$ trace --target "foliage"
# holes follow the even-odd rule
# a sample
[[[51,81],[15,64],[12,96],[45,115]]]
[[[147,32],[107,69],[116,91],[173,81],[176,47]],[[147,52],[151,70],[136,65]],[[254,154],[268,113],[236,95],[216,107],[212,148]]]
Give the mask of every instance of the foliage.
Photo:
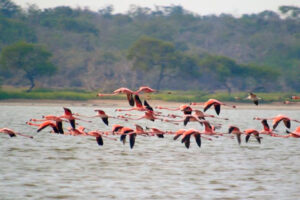
[[[164,77],[168,76],[174,78],[178,76],[188,75],[193,76],[197,74],[197,71],[195,71],[197,63],[195,59],[192,56],[186,55],[184,53],[176,51],[175,47],[172,43],[153,38],[143,36],[135,42],[129,50],[128,59],[133,60],[133,69],[141,69],[147,71],[155,71],[158,67],[159,74],[156,88],[160,90],[160,84]]]
[[[153,9],[133,6],[124,14],[113,14],[113,6],[108,6],[95,13],[86,8],[72,8],[64,6],[46,9],[40,9],[34,5],[30,5],[27,10],[20,8],[8,0],[1,0],[0,5],[0,50],[5,47],[21,40],[32,43],[43,44],[53,53],[52,61],[59,67],[59,73],[51,77],[44,77],[43,82],[38,83],[43,87],[73,87],[94,90],[99,88],[104,91],[110,91],[115,88],[123,86],[134,88],[145,84],[156,88],[184,90],[204,90],[210,93],[216,91],[225,90],[229,92],[242,91],[300,91],[299,79],[300,71],[300,34],[299,7],[293,6],[283,6],[279,8],[279,12],[265,11],[255,14],[247,14],[237,17],[227,14],[202,16],[188,11],[179,6],[158,6]],[[18,76],[11,76],[6,72],[3,84],[8,85],[21,86],[27,83]],[[144,38],[152,39],[155,47],[147,43],[140,47],[135,47]],[[130,53],[134,47],[138,50],[134,53],[142,53],[144,57],[130,57]],[[3,2],[8,2],[7,6],[3,9]]]
[[[28,43],[24,42],[19,42],[12,45],[6,47],[2,50],[0,58],[0,63],[2,68],[10,71],[15,70],[15,74],[19,70],[25,71],[25,77],[31,82],[31,86],[28,91],[30,91],[35,85],[34,81],[37,77],[44,76],[50,76],[55,73],[57,69],[50,61],[51,53],[42,47],[41,46]]]
[[[16,14],[20,12],[20,9],[16,4],[9,0],[0,0],[0,16],[2,15],[7,17],[11,17]]]

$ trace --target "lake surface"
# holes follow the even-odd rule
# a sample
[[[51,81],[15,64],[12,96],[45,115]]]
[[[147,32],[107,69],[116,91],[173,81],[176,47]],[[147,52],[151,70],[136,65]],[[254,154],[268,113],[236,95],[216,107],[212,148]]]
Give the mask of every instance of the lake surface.
[[[202,140],[202,147],[198,148],[193,138],[190,149],[186,149],[180,140],[174,141],[172,136],[167,136],[162,139],[155,137],[137,137],[135,147],[130,150],[128,142],[124,145],[119,141],[104,139],[104,146],[99,147],[93,137],[70,136],[49,134],[49,127],[38,134],[35,127],[26,126],[25,122],[31,118],[39,118],[43,115],[59,115],[63,114],[62,106],[0,106],[0,113],[1,127],[8,127],[20,132],[33,135],[35,139],[29,139],[21,137],[10,138],[5,134],[0,134],[0,199],[129,199],[300,199],[300,139],[290,138],[272,138],[264,135],[260,146],[254,138],[250,138],[250,142],[246,144],[243,136],[242,145],[238,145],[236,140],[225,137],[213,138],[213,141]],[[236,125],[243,129],[249,128],[262,129],[260,122],[252,120],[253,116],[270,117],[281,114],[300,120],[300,110],[237,110],[222,110],[220,116],[229,118],[229,121],[216,120],[224,125],[219,131],[223,132],[227,131],[229,125]],[[145,126],[156,127],[165,130],[175,130],[185,127],[158,122],[152,122],[144,120],[137,122],[127,122],[110,119],[110,125],[117,123],[134,128],[135,123]],[[92,124],[77,121],[90,130],[111,130],[98,118],[94,118]],[[85,115],[95,115],[94,107],[69,106],[74,111]],[[197,123],[188,123],[187,128],[204,129]],[[102,108],[110,115],[119,115],[114,112],[115,108]],[[286,129],[280,124],[278,130],[283,133]],[[292,122],[292,131],[300,124]],[[210,109],[207,113],[214,114]],[[70,126],[65,122],[64,127]]]

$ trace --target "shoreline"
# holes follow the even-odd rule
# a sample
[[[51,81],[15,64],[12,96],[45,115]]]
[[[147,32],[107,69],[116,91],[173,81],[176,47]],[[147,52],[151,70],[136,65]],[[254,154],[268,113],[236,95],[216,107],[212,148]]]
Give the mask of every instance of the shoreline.
[[[80,100],[40,100],[32,99],[34,100],[22,99],[12,99],[10,100],[0,100],[0,106],[58,106],[76,106],[99,107],[129,107],[128,103],[126,99],[122,100],[99,99],[95,100],[88,100],[84,101]],[[230,105],[236,105],[238,109],[286,109],[291,110],[295,109],[300,110],[300,102],[293,102],[290,104],[284,104],[281,102],[276,102],[265,104],[261,104],[256,106],[252,103],[245,103],[227,102],[223,102]],[[153,107],[158,106],[169,107],[171,108],[178,107],[183,104],[189,104],[185,102],[173,102],[158,100],[148,100],[149,104]],[[224,105],[224,109],[233,109],[233,108],[225,106]],[[197,109],[203,106],[195,106]]]

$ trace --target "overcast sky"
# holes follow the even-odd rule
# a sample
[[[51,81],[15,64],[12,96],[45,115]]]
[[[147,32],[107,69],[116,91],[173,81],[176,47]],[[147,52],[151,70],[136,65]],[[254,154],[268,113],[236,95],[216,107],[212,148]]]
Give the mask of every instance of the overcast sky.
[[[147,7],[154,8],[155,5],[160,6],[176,5],[180,5],[185,8],[185,9],[201,15],[213,14],[228,13],[235,15],[239,15],[247,13],[257,13],[265,10],[269,10],[278,11],[278,7],[282,5],[287,5],[300,6],[300,0],[11,0],[24,8],[29,4],[36,4],[40,8],[47,8],[59,6],[69,6],[74,8],[78,7],[89,7],[89,9],[96,11],[108,5],[114,5],[114,13],[123,13],[128,10],[130,5],[138,5],[143,7]]]

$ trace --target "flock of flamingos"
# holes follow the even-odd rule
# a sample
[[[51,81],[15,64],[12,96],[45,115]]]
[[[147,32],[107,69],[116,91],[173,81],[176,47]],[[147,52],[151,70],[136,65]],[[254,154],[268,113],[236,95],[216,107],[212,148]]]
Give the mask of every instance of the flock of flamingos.
[[[127,88],[120,88],[116,90],[111,94],[98,94],[99,97],[112,95],[125,94],[131,108],[125,109],[116,109],[115,112],[128,111],[140,111],[144,114],[140,116],[127,113],[123,115],[113,116],[108,115],[102,110],[96,109],[97,114],[93,116],[85,116],[78,113],[74,113],[68,108],[63,107],[65,113],[59,116],[51,115],[42,116],[41,119],[30,119],[26,124],[32,126],[37,126],[37,133],[49,127],[52,133],[77,136],[86,136],[95,137],[99,146],[104,145],[103,138],[117,140],[115,136],[119,136],[122,143],[125,144],[127,136],[129,139],[130,148],[134,147],[135,141],[137,136],[156,136],[163,139],[165,135],[172,135],[174,140],[176,140],[181,137],[181,143],[184,143],[186,148],[189,148],[192,135],[200,148],[202,139],[210,140],[214,137],[236,137],[239,145],[244,134],[245,138],[247,144],[251,135],[256,139],[258,143],[261,143],[261,135],[267,135],[271,137],[292,138],[300,138],[300,125],[293,131],[286,130],[286,133],[277,134],[275,128],[282,122],[287,129],[291,128],[291,122],[300,123],[300,121],[284,115],[279,115],[268,119],[264,118],[255,117],[254,120],[260,120],[263,126],[262,130],[249,129],[241,130],[236,126],[228,126],[228,133],[221,133],[216,131],[222,124],[214,124],[208,121],[209,117],[222,120],[228,120],[227,118],[223,118],[213,115],[204,114],[208,109],[213,108],[218,116],[221,111],[221,106],[228,106],[236,108],[236,105],[229,105],[215,99],[210,99],[204,103],[191,103],[188,105],[182,105],[177,108],[170,108],[158,106],[154,108],[145,100],[142,102],[140,98],[140,93],[151,93],[157,91],[147,86],[142,86],[137,91],[133,91]],[[111,131],[99,131],[101,130],[86,131],[85,127],[79,125],[78,121],[92,122],[86,119],[101,118],[104,124],[108,126],[110,117],[126,121],[131,120],[148,120],[153,121],[157,120],[166,123],[170,123],[178,125],[182,122],[185,127],[188,123],[194,122],[199,123],[199,127],[203,126],[204,130],[190,129],[179,129],[176,131],[167,131],[152,127],[146,127],[144,128],[135,123],[135,129],[117,124],[112,125]],[[12,130],[8,128],[1,128],[0,133],[8,134],[11,138],[18,135],[29,138],[33,138],[32,136],[26,135]],[[255,105],[258,105],[260,98],[253,93],[249,93],[248,99],[252,100]],[[182,115],[170,114],[165,114],[159,110],[165,110],[173,111],[182,111]],[[195,108],[196,104],[203,106],[203,112]],[[63,127],[66,121],[70,126],[66,131]],[[299,100],[300,96],[292,96],[291,99]],[[268,124],[268,120],[272,120],[272,128]]]

